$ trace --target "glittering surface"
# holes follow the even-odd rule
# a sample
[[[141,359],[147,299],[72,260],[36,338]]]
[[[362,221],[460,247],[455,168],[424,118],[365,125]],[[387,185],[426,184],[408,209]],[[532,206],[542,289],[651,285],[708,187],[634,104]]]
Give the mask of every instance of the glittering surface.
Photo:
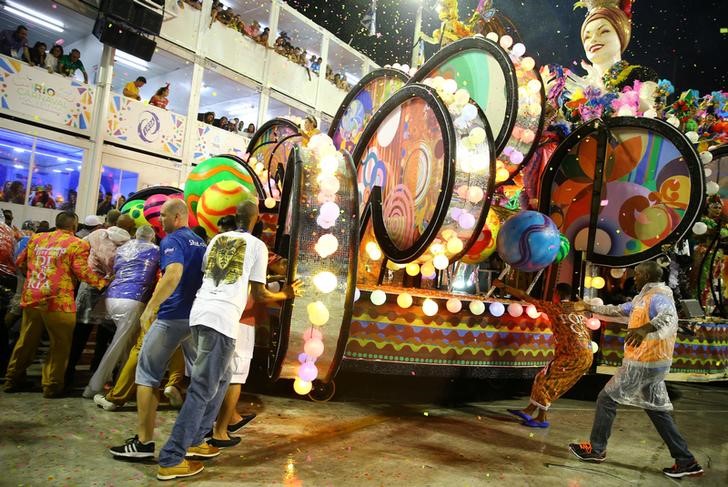
[[[570,395],[554,404],[549,418],[553,426],[545,430],[531,430],[520,425],[504,410],[525,405],[529,382],[455,382],[410,376],[400,377],[348,374],[339,374],[335,402],[321,403],[279,395],[243,395],[238,409],[259,414],[240,434],[244,441],[205,463],[205,471],[194,478],[168,484],[210,486],[479,486],[488,485],[539,486],[671,486],[659,470],[672,464],[669,454],[642,410],[620,408],[610,442],[608,460],[600,465],[580,463],[566,448],[567,443],[586,439],[593,419],[594,397],[601,384],[593,378],[585,378]],[[105,449],[130,436],[137,418],[132,407],[109,413],[78,397],[55,400],[42,399],[38,393],[0,394],[0,423],[3,429],[0,445],[3,473],[1,485],[38,485],[131,486],[160,485],[155,479],[156,465],[114,461]],[[725,486],[728,425],[726,421],[725,386],[679,385],[671,388],[678,425],[707,473],[702,479],[682,481],[682,485]],[[162,409],[157,419],[157,451],[169,433],[177,411]],[[276,389],[290,389],[290,382]]]
[[[672,80],[678,92],[692,87],[704,92],[728,87],[728,57],[724,55],[728,34],[720,34],[720,27],[727,27],[724,0],[685,1],[681,0],[639,0],[634,4],[632,40],[623,57],[633,63],[649,66],[655,69],[661,77]],[[395,62],[409,63],[417,8],[421,0],[379,0],[377,14],[377,36],[369,36],[361,21],[370,9],[371,0],[350,0],[333,2],[329,0],[287,0],[289,4],[333,33],[382,65]],[[518,29],[529,52],[541,64],[558,64],[570,66],[585,58],[579,35],[581,24],[586,12],[583,8],[573,12],[573,0],[495,0],[494,7],[509,17]],[[423,0],[424,6],[422,30],[430,34],[440,26],[434,0]],[[478,0],[459,0],[460,18],[466,20],[478,4]],[[434,47],[428,45],[427,54],[431,55]]]

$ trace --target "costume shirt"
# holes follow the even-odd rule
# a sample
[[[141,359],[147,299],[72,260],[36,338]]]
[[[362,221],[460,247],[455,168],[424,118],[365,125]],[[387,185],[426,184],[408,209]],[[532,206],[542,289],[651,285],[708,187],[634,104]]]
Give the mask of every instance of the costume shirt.
[[[265,243],[248,233],[234,231],[217,235],[210,242],[205,256],[203,283],[197,295],[190,317],[190,326],[204,325],[234,339],[238,336],[239,321],[247,302],[249,281],[265,284],[268,254]]]
[[[42,308],[48,311],[75,312],[76,308],[74,296],[75,279],[80,279],[97,288],[101,288],[108,284],[106,280],[92,271],[88,266],[89,244],[79,239],[69,231],[58,230],[51,232],[37,234],[31,237],[26,248],[18,257],[17,264],[21,266],[27,263],[27,278],[24,284],[21,302],[22,307]]]
[[[114,278],[107,291],[107,298],[114,298],[130,299],[146,303],[151,296],[156,280],[157,271],[159,267],[160,253],[159,247],[152,243],[141,240],[131,240],[117,249],[114,261]]]
[[[206,247],[205,242],[188,227],[183,227],[169,234],[162,240],[160,248],[161,256],[161,268],[164,272],[169,264],[177,263],[182,264],[183,268],[182,276],[176,290],[161,305],[158,312],[158,319],[188,319],[195,295],[200,286],[202,278],[202,263]]]

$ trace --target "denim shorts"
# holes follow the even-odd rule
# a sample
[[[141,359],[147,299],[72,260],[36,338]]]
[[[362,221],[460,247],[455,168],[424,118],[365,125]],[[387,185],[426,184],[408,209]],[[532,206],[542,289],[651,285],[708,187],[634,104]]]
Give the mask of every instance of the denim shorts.
[[[159,387],[172,356],[178,346],[182,345],[185,356],[193,361],[195,357],[195,350],[190,339],[189,319],[156,319],[144,337],[142,347],[139,354],[135,380],[136,384],[155,388]]]

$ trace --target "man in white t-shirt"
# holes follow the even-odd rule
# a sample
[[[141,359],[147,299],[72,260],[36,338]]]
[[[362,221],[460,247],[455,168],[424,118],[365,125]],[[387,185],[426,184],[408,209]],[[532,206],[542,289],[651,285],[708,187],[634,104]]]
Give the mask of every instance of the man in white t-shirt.
[[[201,463],[185,460],[190,446],[203,444],[205,435],[211,428],[225,394],[231,375],[230,364],[239,330],[239,319],[246,305],[249,285],[255,286],[254,292],[265,286],[268,252],[265,243],[250,234],[258,219],[258,208],[256,203],[248,200],[237,207],[236,220],[240,230],[219,234],[210,241],[203,262],[204,275],[202,285],[197,293],[189,318],[193,343],[197,349],[197,355],[191,374],[191,380],[186,399],[173,427],[170,437],[160,452],[158,479],[165,480],[195,475],[204,469]],[[206,446],[204,457],[214,457],[221,451],[213,446]],[[298,284],[284,288],[288,299],[295,295]]]

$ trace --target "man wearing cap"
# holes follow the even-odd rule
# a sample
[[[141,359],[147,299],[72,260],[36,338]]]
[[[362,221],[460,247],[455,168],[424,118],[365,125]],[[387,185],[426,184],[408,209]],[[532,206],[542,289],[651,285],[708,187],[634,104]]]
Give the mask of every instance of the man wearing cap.
[[[88,215],[85,219],[82,226],[83,228],[77,232],[76,236],[79,238],[84,238],[94,231],[103,227],[104,223],[103,217],[95,215]]]
[[[103,288],[108,281],[88,267],[88,259],[90,248],[88,243],[81,240],[74,235],[79,220],[74,213],[65,211],[58,214],[55,221],[56,230],[32,236],[16,263],[26,276],[21,303],[23,314],[20,336],[13,351],[7,371],[4,388],[6,392],[18,392],[27,368],[32,362],[45,330],[50,337],[50,348],[42,373],[43,396],[47,398],[59,397],[63,390],[65,370],[76,320],[76,307],[74,299],[74,280],[79,279],[97,288]]]

